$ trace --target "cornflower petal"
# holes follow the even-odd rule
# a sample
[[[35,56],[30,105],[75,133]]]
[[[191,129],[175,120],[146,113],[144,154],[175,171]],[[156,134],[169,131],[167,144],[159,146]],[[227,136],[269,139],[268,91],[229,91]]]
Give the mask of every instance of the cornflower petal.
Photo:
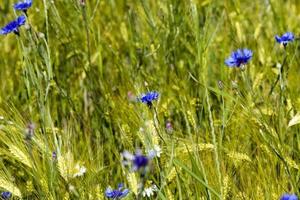
[[[13,32],[17,34],[19,33],[19,27],[25,24],[26,20],[26,17],[23,15],[19,16],[16,20],[14,20],[6,25],[2,28],[1,27],[0,33],[1,35],[5,35],[9,33]]]
[[[298,200],[298,197],[294,194],[285,194],[281,196],[280,200]]]
[[[277,42],[284,45],[285,46],[290,42],[294,41],[295,38],[293,33],[291,32],[288,32],[284,33],[281,37],[277,35],[275,37],[276,42]]]
[[[239,49],[231,53],[230,57],[229,57],[225,60],[225,64],[229,67],[242,67],[240,66],[245,65],[252,59],[253,53],[251,50],[244,48],[246,49]]]
[[[119,188],[114,190],[110,187],[108,187],[105,191],[105,196],[108,198],[116,199],[120,199],[124,197],[129,193],[129,189],[126,189],[122,190],[123,186],[123,184],[119,184],[118,187]]]
[[[25,1],[21,1],[14,4],[14,6],[13,6],[15,10],[25,11],[31,7],[32,5],[32,0],[23,0]]]
[[[152,105],[152,101],[157,100],[159,96],[159,93],[155,91],[152,91],[145,94],[142,94],[140,98],[139,99],[141,102],[147,104],[150,108]]]

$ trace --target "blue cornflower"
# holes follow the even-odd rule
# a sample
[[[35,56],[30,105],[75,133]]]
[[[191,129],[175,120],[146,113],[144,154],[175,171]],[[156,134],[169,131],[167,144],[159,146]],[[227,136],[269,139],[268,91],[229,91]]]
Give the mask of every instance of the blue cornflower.
[[[32,5],[32,0],[23,0],[25,1],[21,1],[15,4],[13,5],[15,6],[13,6],[15,10],[20,10],[26,12],[28,8],[29,9]]]
[[[1,198],[5,200],[7,200],[11,198],[12,194],[11,192],[7,191],[1,193]]]
[[[154,91],[152,91],[145,94],[142,94],[140,98],[140,100],[141,102],[147,104],[150,108],[152,105],[152,101],[157,100],[159,96],[159,93]]]
[[[149,159],[145,156],[141,154],[140,155],[136,154],[133,161],[134,168],[138,169],[144,167],[146,167],[149,161]]]
[[[275,37],[276,41],[281,44],[283,44],[284,48],[286,46],[288,42],[292,42],[294,39],[294,34],[290,32],[286,32],[288,33],[283,34],[281,37],[277,35]]]
[[[26,20],[26,17],[23,15],[20,16],[15,20],[9,23],[0,30],[0,35],[3,35],[13,32],[18,35],[19,35],[19,27],[25,24]]]
[[[124,197],[129,193],[129,189],[126,189],[122,190],[123,186],[123,184],[119,184],[118,187],[118,189],[114,190],[112,188],[108,187],[105,192],[106,197],[109,198],[116,199],[120,199]]]
[[[253,56],[253,52],[250,50],[245,48],[243,49],[238,49],[238,50],[231,53],[230,57],[225,60],[225,64],[230,67],[239,67],[244,65],[247,64],[252,57]]]
[[[127,165],[131,165],[132,169],[132,171],[136,171],[142,168],[148,167],[147,166],[151,158],[148,156],[143,155],[140,150],[137,150],[135,154],[131,154],[130,152],[126,151],[123,152],[122,155],[125,160],[124,159],[123,164]]]
[[[280,200],[298,200],[298,197],[294,194],[283,194],[285,195],[281,196]]]

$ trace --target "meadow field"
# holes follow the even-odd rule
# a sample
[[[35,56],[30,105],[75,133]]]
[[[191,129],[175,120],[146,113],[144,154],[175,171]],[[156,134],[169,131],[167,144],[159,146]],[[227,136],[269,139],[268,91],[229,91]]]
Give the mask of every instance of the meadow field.
[[[95,200],[109,199],[210,200],[295,200],[300,193],[300,53],[300,0],[32,0],[11,0],[0,0],[0,79],[0,199]]]

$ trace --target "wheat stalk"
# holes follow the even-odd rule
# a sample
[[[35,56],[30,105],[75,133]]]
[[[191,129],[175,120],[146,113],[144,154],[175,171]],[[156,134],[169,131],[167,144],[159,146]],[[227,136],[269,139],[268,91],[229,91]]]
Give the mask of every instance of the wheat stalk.
[[[32,168],[32,166],[31,162],[24,152],[17,147],[13,145],[9,145],[9,150],[13,156],[14,156],[16,160],[20,161],[20,162],[29,167]]]
[[[14,195],[18,197],[22,198],[21,192],[18,187],[17,187],[11,182],[3,178],[3,175],[1,175],[0,178],[0,187],[10,192]]]

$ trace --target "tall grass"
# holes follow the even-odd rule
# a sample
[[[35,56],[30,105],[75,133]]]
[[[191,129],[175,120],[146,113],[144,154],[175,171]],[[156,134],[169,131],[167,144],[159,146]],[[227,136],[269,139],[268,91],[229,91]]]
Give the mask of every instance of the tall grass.
[[[125,150],[134,151],[140,148],[143,152],[158,144],[162,150],[161,157],[154,160],[151,172],[144,187],[154,184],[159,188],[150,199],[278,199],[284,193],[300,193],[300,96],[299,77],[300,71],[299,44],[297,40],[283,48],[275,43],[274,36],[289,31],[299,33],[300,5],[297,0],[233,1],[162,0],[158,1],[134,0],[91,0],[82,4],[76,0],[43,1],[34,1],[28,12],[27,26],[21,28],[19,37],[13,34],[1,37],[0,70],[1,83],[0,88],[0,186],[1,191],[11,191],[14,199],[105,199],[104,191],[109,185],[115,187],[122,181],[130,191],[126,199],[140,198],[138,175],[129,171],[122,165],[120,153]],[[233,50],[246,47],[253,50],[253,58],[244,71],[225,67],[224,60]],[[159,100],[150,108],[135,99],[141,94],[154,89],[160,93]],[[12,12],[12,0],[0,2],[3,25],[21,13]],[[35,124],[34,136],[26,139],[29,123]],[[86,173],[79,177],[73,175],[79,172],[79,167],[86,167]],[[165,127],[169,121],[172,125],[172,131]]]

